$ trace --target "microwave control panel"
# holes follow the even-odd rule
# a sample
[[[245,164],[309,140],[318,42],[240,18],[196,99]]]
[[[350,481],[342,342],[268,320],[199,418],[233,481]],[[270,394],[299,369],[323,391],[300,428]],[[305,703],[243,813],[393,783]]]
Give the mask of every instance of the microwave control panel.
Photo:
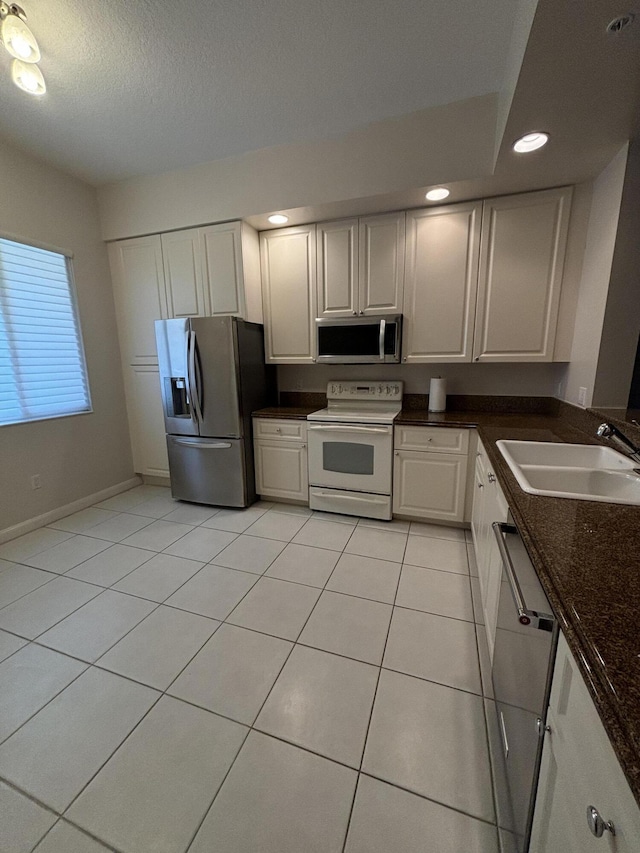
[[[372,381],[358,381],[344,380],[329,382],[327,388],[327,398],[333,400],[372,401],[401,402],[403,393],[403,381],[386,381],[382,382]]]

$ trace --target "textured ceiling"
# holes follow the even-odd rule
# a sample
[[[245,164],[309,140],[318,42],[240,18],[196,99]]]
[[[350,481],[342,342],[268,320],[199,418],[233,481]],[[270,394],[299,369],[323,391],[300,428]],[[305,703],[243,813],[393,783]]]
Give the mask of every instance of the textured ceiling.
[[[9,81],[10,56],[0,50],[0,134],[7,140],[95,184],[161,172],[279,144],[331,137],[370,122],[497,91],[501,88],[516,3],[512,0],[265,0],[193,0],[189,4],[164,0],[81,0],[23,0],[28,21],[40,43],[48,92],[41,100],[24,95]]]

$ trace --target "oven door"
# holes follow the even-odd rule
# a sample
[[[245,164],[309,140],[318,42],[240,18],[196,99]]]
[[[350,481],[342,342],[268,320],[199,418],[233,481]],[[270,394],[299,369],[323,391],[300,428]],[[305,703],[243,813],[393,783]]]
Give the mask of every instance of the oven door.
[[[390,494],[392,475],[392,441],[393,427],[389,425],[366,425],[343,423],[309,423],[308,428],[309,481],[311,485],[379,494]]]

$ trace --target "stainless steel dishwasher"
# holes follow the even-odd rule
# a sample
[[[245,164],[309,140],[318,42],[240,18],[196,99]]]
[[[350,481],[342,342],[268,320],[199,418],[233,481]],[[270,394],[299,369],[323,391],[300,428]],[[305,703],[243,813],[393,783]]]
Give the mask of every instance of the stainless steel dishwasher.
[[[518,853],[528,853],[553,666],[558,638],[558,625],[516,526],[496,521],[492,526],[497,540],[503,566],[500,588],[492,672],[498,726],[500,734],[499,742],[491,745],[499,825],[513,832]]]

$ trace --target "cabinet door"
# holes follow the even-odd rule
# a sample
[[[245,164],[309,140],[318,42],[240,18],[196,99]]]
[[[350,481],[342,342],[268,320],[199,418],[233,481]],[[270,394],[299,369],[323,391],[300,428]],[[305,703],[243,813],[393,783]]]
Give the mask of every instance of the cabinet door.
[[[475,361],[521,361],[526,362],[551,361],[553,356],[569,216],[571,188],[564,188],[488,200],[484,204],[477,310],[473,353]]]
[[[473,330],[476,301],[482,203],[469,203],[407,212],[406,267],[404,301],[403,361],[410,363],[433,362],[471,362]]]
[[[307,449],[305,444],[297,442],[259,440],[254,443],[255,452],[256,492],[263,496],[273,496],[308,503]]]
[[[627,782],[585,683],[562,633],[559,640],[548,719],[550,731],[546,733],[532,830],[531,853],[630,853],[637,851],[640,837],[640,811]],[[600,839],[593,836],[587,823],[586,812],[588,806],[594,806],[605,820],[614,823],[615,836],[606,830]]]
[[[377,215],[359,219],[359,313],[368,315],[402,312],[404,280],[405,212]]]
[[[108,250],[112,276],[119,337],[123,365],[132,364],[157,363],[157,353],[155,337],[154,320],[168,318],[164,279],[160,236],[153,236],[109,243]]]
[[[160,389],[159,369],[153,365],[143,366],[136,365],[129,368],[125,374],[126,399],[135,473],[168,477],[169,473],[164,420]]]
[[[316,225],[311,225],[264,232],[260,235],[265,329],[265,353],[267,363],[312,363],[315,359],[316,342],[315,327],[316,286]]]
[[[241,234],[241,222],[231,222],[199,229],[199,252],[201,259],[206,312],[209,315],[229,314],[241,316],[245,315]]]
[[[336,222],[317,224],[317,268],[318,296],[317,317],[343,317],[357,314],[358,250],[358,219],[352,219]]]
[[[478,568],[481,591],[486,578],[484,571],[484,565],[481,569],[481,564],[482,556],[485,552],[484,546],[485,532],[484,526],[485,508],[485,489],[486,473],[480,453],[476,456],[474,482],[474,490],[471,521],[471,528],[475,554]]]
[[[464,514],[467,457],[463,455],[396,450],[394,458],[393,513],[425,518],[462,521]]]
[[[206,316],[207,310],[203,285],[198,228],[161,235],[169,317],[180,318],[195,316]]]

